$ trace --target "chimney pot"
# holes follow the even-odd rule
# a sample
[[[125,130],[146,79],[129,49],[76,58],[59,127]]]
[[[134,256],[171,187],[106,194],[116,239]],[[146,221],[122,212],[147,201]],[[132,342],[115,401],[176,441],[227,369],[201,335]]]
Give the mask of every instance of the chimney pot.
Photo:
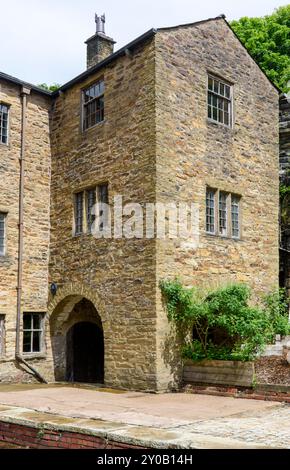
[[[106,36],[105,31],[105,14],[100,16],[96,14],[95,15],[96,31],[95,35],[91,37],[85,42],[87,45],[87,68],[91,68],[106,58],[114,52],[114,46],[115,42],[111,37]]]

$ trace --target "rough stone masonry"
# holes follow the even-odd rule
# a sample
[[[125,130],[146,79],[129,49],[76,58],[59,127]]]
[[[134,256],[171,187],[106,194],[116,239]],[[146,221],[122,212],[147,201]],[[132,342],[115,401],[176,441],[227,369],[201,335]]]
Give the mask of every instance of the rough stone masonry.
[[[105,385],[129,389],[157,391],[177,388],[182,378],[177,336],[168,323],[158,284],[161,279],[179,276],[186,285],[210,286],[233,281],[247,282],[257,295],[275,289],[278,283],[278,211],[279,205],[278,92],[246,51],[223,18],[219,17],[204,22],[150,31],[113,55],[103,57],[81,75],[50,95],[34,87],[28,99],[24,213],[24,253],[22,314],[43,313],[42,340],[40,351],[22,355],[49,381],[69,380],[68,367],[81,377],[79,366],[84,350],[89,353],[82,364],[90,362],[89,344],[72,333],[76,324],[94,324],[103,334],[103,356]],[[199,247],[178,239],[96,239],[89,233],[75,234],[75,195],[105,183],[108,188],[109,204],[117,194],[123,195],[124,203],[193,202],[199,207]],[[16,296],[18,252],[19,160],[21,133],[20,94],[22,82],[1,73],[0,102],[9,105],[9,144],[0,146],[0,212],[6,214],[6,252],[0,259],[0,313],[5,319],[4,349],[0,361],[0,381],[34,380],[15,359]],[[208,187],[239,196],[241,203],[240,238],[206,234],[206,191]],[[233,92],[233,127],[215,123],[207,119],[207,86],[209,74],[228,83]],[[105,83],[104,119],[86,130],[82,128],[84,91],[101,80]],[[92,38],[102,41],[102,33]],[[100,51],[106,50],[105,44],[99,44]]]

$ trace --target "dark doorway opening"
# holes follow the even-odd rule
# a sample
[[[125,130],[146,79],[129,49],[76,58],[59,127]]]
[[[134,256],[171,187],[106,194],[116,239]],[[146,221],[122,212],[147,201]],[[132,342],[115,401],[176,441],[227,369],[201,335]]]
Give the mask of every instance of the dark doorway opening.
[[[80,322],[71,327],[67,334],[67,341],[66,356],[67,360],[66,375],[66,380],[72,382],[95,383],[104,383],[104,345],[103,330],[96,324],[89,322]]]

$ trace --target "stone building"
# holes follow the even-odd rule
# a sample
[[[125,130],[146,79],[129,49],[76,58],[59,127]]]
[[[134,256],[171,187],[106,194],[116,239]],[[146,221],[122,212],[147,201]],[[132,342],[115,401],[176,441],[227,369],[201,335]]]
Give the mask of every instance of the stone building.
[[[171,389],[179,385],[181,368],[175,332],[168,323],[159,287],[159,280],[179,276],[186,285],[206,286],[241,281],[249,284],[257,295],[278,286],[279,209],[278,92],[240,43],[223,16],[191,24],[149,31],[114,53],[114,41],[105,35],[104,18],[97,18],[97,33],[87,40],[87,70],[51,94],[6,75],[0,74],[0,189],[0,283],[1,345],[0,380],[33,380],[31,367],[48,381],[104,382],[108,386],[152,391]],[[120,229],[131,213],[124,210],[123,216],[113,223],[113,237],[95,237],[93,228],[97,217],[92,209],[106,203],[115,210],[117,196],[123,196],[122,204],[146,205],[179,203],[194,204],[197,229],[193,238],[159,237],[155,230],[150,236],[125,237]],[[105,234],[105,226],[98,227]]]

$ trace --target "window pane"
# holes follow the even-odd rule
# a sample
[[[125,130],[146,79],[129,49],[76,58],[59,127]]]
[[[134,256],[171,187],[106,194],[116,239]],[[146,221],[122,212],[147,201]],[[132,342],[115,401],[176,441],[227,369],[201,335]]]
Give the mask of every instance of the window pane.
[[[23,328],[24,330],[28,330],[32,329],[32,315],[28,314],[24,314],[23,319]]]
[[[103,203],[108,204],[108,184],[101,184],[103,185],[99,185],[99,201]]]
[[[0,213],[0,255],[4,255],[5,253],[5,226],[6,214],[4,213]]]
[[[82,192],[75,194],[75,230],[76,234],[79,234],[83,232],[83,192]]]
[[[213,79],[210,77],[208,77],[208,88],[209,90],[213,90]]]
[[[31,352],[31,335],[32,333],[28,331],[24,331],[23,336],[23,352]]]
[[[212,116],[212,110],[211,106],[208,106],[208,118],[210,118],[211,120]]]
[[[211,189],[207,189],[206,198],[206,231],[210,233],[215,233],[215,191]]]
[[[87,191],[87,225],[89,234],[92,230],[92,227],[95,219],[96,217],[95,213],[93,213],[95,208],[96,200],[96,188],[93,188]]]
[[[220,191],[219,196],[219,232],[222,236],[227,234],[227,197],[226,193]]]
[[[226,85],[225,86],[225,96],[228,98],[230,98],[230,86]]]
[[[41,327],[41,315],[37,314],[33,314],[35,315],[32,315],[33,323],[33,329],[40,329]]]
[[[0,143],[5,144],[9,143],[8,142],[8,112],[9,110],[7,106],[2,104],[0,104]]]
[[[40,352],[41,348],[41,333],[39,332],[35,332],[34,330],[33,335],[33,342],[32,351],[35,352]]]
[[[107,183],[105,184],[99,185],[98,190],[98,199],[101,204],[105,204],[107,205],[109,204],[108,191],[108,185]],[[108,212],[109,208],[107,207],[101,207],[100,209],[99,216],[102,217],[102,221],[99,226],[99,230],[103,230],[105,225],[106,226],[107,226],[108,220]]]
[[[231,207],[232,227],[232,236],[236,238],[239,238],[240,234],[240,230],[239,213],[240,199],[238,196],[232,195],[231,202]]]

